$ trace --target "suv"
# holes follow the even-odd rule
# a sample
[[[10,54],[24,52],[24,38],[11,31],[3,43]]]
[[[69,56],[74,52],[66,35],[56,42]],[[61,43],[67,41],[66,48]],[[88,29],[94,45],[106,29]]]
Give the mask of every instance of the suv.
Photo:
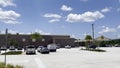
[[[7,47],[6,46],[2,46],[1,45],[0,50],[7,50]]]
[[[34,45],[28,45],[30,46],[26,46],[26,54],[36,54],[35,48]]]
[[[56,52],[57,49],[57,45],[55,44],[49,44],[48,46],[47,44],[47,49],[48,47],[49,51],[54,52]]]
[[[10,50],[15,50],[15,47],[14,46],[10,46],[9,49]]]

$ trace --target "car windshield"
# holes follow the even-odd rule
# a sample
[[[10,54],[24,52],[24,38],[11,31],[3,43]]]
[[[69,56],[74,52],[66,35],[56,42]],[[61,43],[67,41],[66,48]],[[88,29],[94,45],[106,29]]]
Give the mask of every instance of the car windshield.
[[[43,49],[47,49],[47,47],[43,47]]]

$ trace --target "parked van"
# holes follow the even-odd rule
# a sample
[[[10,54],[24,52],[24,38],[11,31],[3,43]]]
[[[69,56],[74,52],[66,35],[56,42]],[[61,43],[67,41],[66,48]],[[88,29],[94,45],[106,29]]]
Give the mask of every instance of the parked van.
[[[57,48],[57,45],[55,44],[48,44],[47,47],[49,50],[50,51],[56,52]]]

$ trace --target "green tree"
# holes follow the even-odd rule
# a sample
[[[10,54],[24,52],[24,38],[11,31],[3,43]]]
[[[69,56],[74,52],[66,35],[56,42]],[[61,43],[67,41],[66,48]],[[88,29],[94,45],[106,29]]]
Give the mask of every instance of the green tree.
[[[101,37],[100,35],[99,45],[97,46],[101,47],[99,46],[105,47],[105,40],[104,42],[105,37],[102,35]]]
[[[90,42],[92,39],[91,35],[86,35],[85,40],[86,40],[85,44],[86,42],[85,46],[86,44],[86,48],[88,48],[88,46],[90,43]]]
[[[91,35],[86,35],[85,40],[88,41],[92,40],[92,39]]]
[[[36,39],[34,40],[41,39],[42,38],[41,34],[36,32],[32,34],[31,35],[31,39]]]

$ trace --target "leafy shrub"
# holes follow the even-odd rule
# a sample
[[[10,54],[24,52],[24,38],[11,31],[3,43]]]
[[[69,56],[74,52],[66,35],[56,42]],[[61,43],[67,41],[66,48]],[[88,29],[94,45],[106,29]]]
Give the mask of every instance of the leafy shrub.
[[[15,68],[24,68],[22,66],[16,65]]]
[[[0,68],[4,68],[5,64],[1,62],[0,63]]]
[[[5,66],[5,64],[1,62],[0,63],[0,68],[22,68],[24,67],[22,66],[17,65],[15,66],[11,64],[7,64],[6,67]]]
[[[91,51],[100,52],[106,52],[106,50],[98,49],[80,49],[83,50]]]
[[[14,66],[10,64],[7,64],[6,68],[14,68]]]
[[[9,51],[11,52],[2,53],[2,55],[6,55],[4,54],[9,55],[17,55],[22,54],[22,51]]]

